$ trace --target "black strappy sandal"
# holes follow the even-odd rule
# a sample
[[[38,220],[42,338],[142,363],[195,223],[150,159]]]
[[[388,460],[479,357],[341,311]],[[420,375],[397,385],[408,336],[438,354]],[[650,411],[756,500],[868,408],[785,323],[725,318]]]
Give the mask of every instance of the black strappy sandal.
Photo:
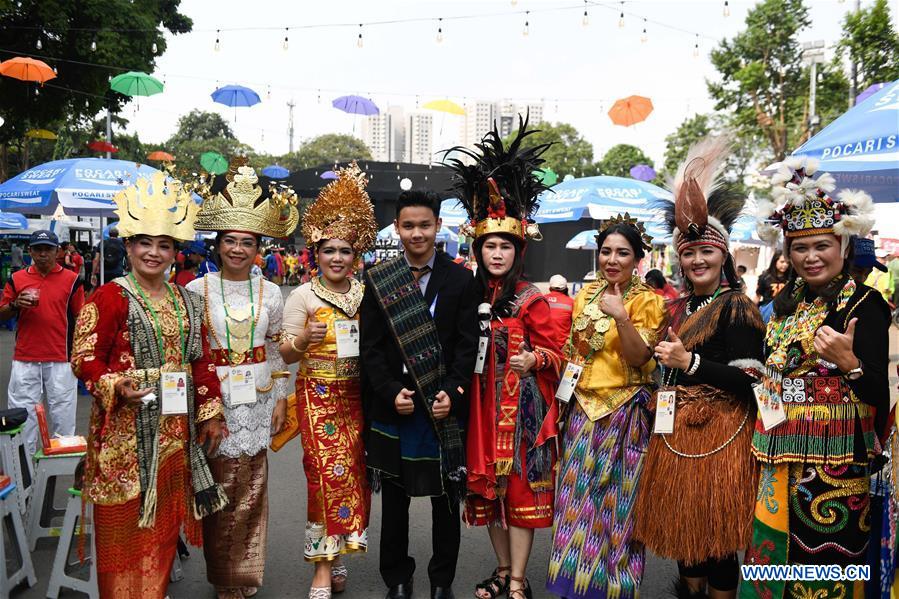
[[[475,597],[481,599],[481,591],[488,594],[490,599],[495,599],[498,597],[508,594],[510,581],[510,574],[501,575],[501,572],[511,572],[511,566],[498,566],[493,572],[491,577],[484,580],[480,583],[476,585],[476,590]]]
[[[508,591],[509,599],[533,599],[533,592],[527,577],[518,577],[510,576],[510,579],[523,584],[523,588]]]

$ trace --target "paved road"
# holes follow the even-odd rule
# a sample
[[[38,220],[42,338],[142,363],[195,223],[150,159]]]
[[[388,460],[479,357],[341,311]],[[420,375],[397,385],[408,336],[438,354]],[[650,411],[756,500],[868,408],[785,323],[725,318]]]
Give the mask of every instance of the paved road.
[[[270,513],[268,551],[265,584],[257,596],[262,599],[307,597],[313,568],[302,560],[306,502],[306,491],[302,469],[300,444],[295,440],[278,453],[270,452]],[[341,597],[345,599],[371,599],[383,597],[385,591],[378,570],[378,543],[380,527],[380,497],[374,497],[369,539],[372,544],[367,555],[346,559],[351,574],[348,589]],[[459,597],[471,597],[474,584],[490,573],[496,564],[485,530],[463,528],[461,551],[454,590]],[[430,503],[426,500],[413,500],[411,520],[413,530],[410,547],[418,565],[415,582],[417,597],[427,597],[428,584],[426,568],[430,553]],[[205,578],[205,567],[201,550],[193,549],[191,558],[184,562],[184,579],[169,586],[171,598],[205,599],[216,596]],[[10,595],[15,599],[31,599],[45,596],[57,540],[43,539],[32,556],[39,582],[31,590],[21,586]],[[665,597],[677,570],[674,563],[648,554],[641,595],[648,598]],[[550,597],[544,588],[549,552],[550,530],[537,531],[528,573],[537,597]],[[2,327],[0,334],[0,404],[5,408],[14,334]],[[78,403],[76,432],[86,435],[90,404],[89,396],[81,396]],[[891,355],[896,360],[897,337],[894,330],[891,339]],[[80,593],[65,590],[59,597],[79,597]],[[58,485],[63,490],[69,485]]]

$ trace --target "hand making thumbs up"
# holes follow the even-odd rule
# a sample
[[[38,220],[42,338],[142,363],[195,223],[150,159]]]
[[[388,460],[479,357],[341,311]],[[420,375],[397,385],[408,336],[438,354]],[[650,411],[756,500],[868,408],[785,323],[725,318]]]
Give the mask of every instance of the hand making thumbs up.
[[[691,360],[691,353],[687,352],[682,342],[673,330],[669,326],[667,340],[659,342],[655,349],[655,356],[656,360],[666,367],[684,370],[689,368]]]
[[[528,351],[525,343],[521,342],[518,347],[517,353],[510,358],[510,366],[512,370],[520,376],[524,375],[532,369],[536,362],[536,358],[532,352]]]
[[[320,343],[324,340],[327,332],[327,324],[323,322],[319,322],[314,314],[307,320],[304,332],[308,345]]]
[[[628,316],[624,304],[619,282],[607,287],[600,298],[599,305],[602,312],[616,320],[616,322],[628,319]]]
[[[813,344],[816,351],[823,359],[833,363],[844,373],[859,367],[859,358],[854,354],[853,347],[857,318],[852,318],[848,323],[845,333],[840,333],[829,326],[822,326],[816,332]]]

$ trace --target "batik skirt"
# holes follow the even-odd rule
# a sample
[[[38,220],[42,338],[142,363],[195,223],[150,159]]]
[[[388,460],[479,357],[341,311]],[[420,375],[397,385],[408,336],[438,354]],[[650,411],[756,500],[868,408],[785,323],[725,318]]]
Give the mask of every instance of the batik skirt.
[[[632,511],[649,439],[649,415],[646,406],[651,394],[642,387],[629,401],[612,414],[592,422],[575,400],[570,406],[563,431],[563,456],[560,466],[559,484],[556,495],[552,546],[547,583],[547,590],[567,599],[579,599],[613,597],[624,599],[636,596],[641,582],[645,563],[643,546],[632,538],[634,522]]]

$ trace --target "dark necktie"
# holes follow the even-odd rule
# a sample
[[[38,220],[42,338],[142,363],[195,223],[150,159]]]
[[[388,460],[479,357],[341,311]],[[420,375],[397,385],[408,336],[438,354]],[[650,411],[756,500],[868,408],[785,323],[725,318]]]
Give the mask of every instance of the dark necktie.
[[[432,269],[430,265],[426,265],[421,267],[409,266],[417,283],[425,274],[430,273]]]

